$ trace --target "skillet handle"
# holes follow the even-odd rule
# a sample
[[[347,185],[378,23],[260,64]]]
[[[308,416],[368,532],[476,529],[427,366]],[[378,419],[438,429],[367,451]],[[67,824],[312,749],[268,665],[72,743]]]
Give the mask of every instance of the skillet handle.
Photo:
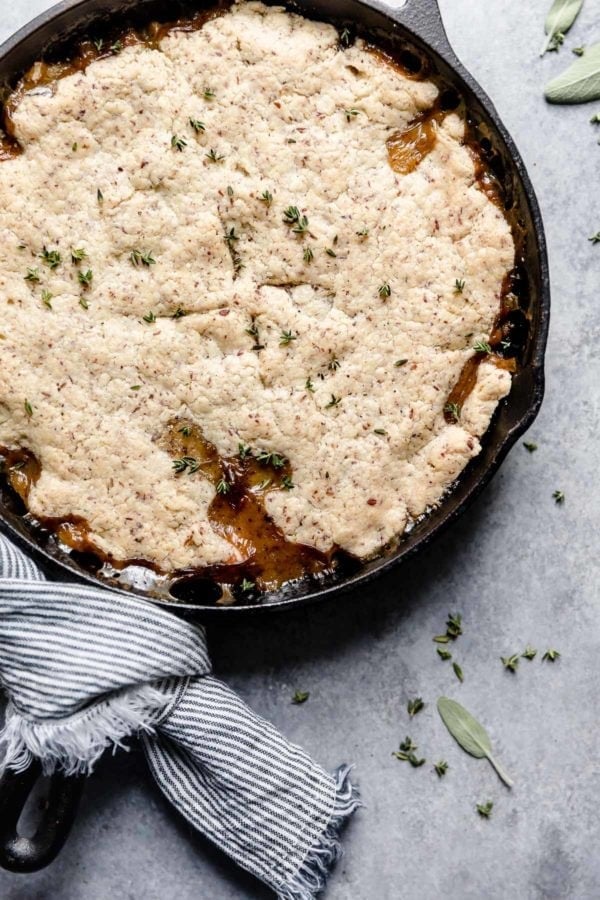
[[[438,0],[383,0],[381,5],[385,6],[386,10],[397,22],[411,31],[420,38],[430,47],[437,52],[454,66],[458,61],[449,41],[443,22]]]
[[[67,776],[57,773],[51,776],[48,793],[43,806],[43,811],[35,833],[31,838],[20,836],[17,829],[18,823],[28,798],[42,773],[40,764],[36,761],[24,772],[6,771],[0,781],[0,867],[13,872],[30,873],[45,867],[56,857],[66,840],[74,820],[85,779],[79,776]]]

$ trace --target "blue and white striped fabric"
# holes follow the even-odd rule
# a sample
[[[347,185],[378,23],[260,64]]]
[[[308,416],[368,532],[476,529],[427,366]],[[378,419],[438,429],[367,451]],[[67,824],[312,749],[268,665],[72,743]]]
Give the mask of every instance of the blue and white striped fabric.
[[[212,677],[203,629],[183,621],[145,601],[106,590],[47,581],[35,564],[0,535],[0,682],[9,696],[4,727],[0,735],[0,769],[23,770],[35,756],[48,771],[91,773],[95,762],[108,747],[120,746],[129,735],[140,735],[151,771],[164,794],[188,821],[242,866],[270,886],[282,900],[311,900],[325,885],[327,874],[340,852],[338,830],[360,803],[344,766],[332,777],[314,763],[302,749],[289,743],[270,724],[253,713],[228,687]]]

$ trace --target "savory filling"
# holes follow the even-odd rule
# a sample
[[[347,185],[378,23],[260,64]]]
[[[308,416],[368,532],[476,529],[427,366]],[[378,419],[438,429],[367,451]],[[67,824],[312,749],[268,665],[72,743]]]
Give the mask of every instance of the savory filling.
[[[34,517],[49,525],[70,548],[92,550],[116,566],[140,559],[159,572],[202,570],[220,582],[264,588],[330,568],[339,551],[364,559],[379,553],[440,498],[476,453],[498,401],[510,391],[510,371],[498,351],[503,336],[497,324],[515,257],[514,238],[491,182],[480,179],[481,163],[465,140],[464,110],[444,103],[435,82],[418,78],[360,40],[349,43],[331,26],[250,1],[171,29],[155,27],[150,40],[131,33],[113,44],[90,43],[70,67],[36,65],[7,104],[7,137],[0,148],[0,440],[10,482]]]

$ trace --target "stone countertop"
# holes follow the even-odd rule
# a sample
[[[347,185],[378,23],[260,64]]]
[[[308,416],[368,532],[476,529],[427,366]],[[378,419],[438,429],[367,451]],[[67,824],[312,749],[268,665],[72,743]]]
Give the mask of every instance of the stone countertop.
[[[600,603],[598,447],[600,388],[600,250],[587,241],[599,228],[600,131],[588,122],[600,106],[548,107],[541,96],[545,81],[572,61],[570,48],[594,39],[594,3],[588,3],[560,55],[537,56],[549,0],[476,2],[472,0],[440,0],[447,31],[458,55],[492,97],[521,150],[540,199],[548,236],[553,286],[553,314],[547,362],[547,393],[543,408],[528,437],[540,445],[532,455],[518,443],[485,493],[454,528],[420,556],[369,587],[331,603],[209,633],[215,669],[258,711],[330,769],[342,761],[354,761],[365,804],[345,833],[346,854],[330,883],[326,900],[505,900],[590,900],[600,896],[598,702],[600,690]],[[256,900],[273,896],[191,831],[165,803],[147,776],[141,755],[136,751],[104,760],[87,786],[75,830],[57,862],[31,877],[0,873],[0,895],[6,900],[197,900]],[[516,781],[512,792],[504,788],[488,764],[468,757],[452,742],[435,710],[435,699],[446,693],[461,701],[487,724],[500,759]],[[448,610],[462,611],[465,635],[452,648],[466,675],[462,685],[436,653],[431,637],[443,630]],[[14,0],[3,5],[0,33],[2,39],[51,4],[45,0]],[[428,764],[415,770],[390,756],[407,733],[417,742]],[[528,642],[541,651],[532,663],[523,659],[516,675],[504,671],[499,656],[522,650]],[[410,723],[406,711],[407,697],[423,696],[426,708]],[[484,821],[475,811],[476,802],[494,801],[493,818]],[[430,765],[442,757],[450,763],[446,778],[438,779]],[[290,703],[295,688],[310,691],[310,701],[299,707]],[[541,652],[554,645],[563,655],[554,664],[541,661]],[[558,507],[551,497],[555,488],[565,491],[565,504]]]

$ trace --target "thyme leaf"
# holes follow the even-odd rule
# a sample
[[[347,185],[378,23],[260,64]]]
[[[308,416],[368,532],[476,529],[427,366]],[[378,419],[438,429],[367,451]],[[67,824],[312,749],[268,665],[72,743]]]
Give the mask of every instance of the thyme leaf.
[[[292,698],[292,704],[299,705],[305,703],[309,698],[311,692],[305,691],[296,690]]]
[[[423,709],[425,705],[421,697],[418,697],[408,701],[407,705],[407,709],[408,713],[411,718]]]

